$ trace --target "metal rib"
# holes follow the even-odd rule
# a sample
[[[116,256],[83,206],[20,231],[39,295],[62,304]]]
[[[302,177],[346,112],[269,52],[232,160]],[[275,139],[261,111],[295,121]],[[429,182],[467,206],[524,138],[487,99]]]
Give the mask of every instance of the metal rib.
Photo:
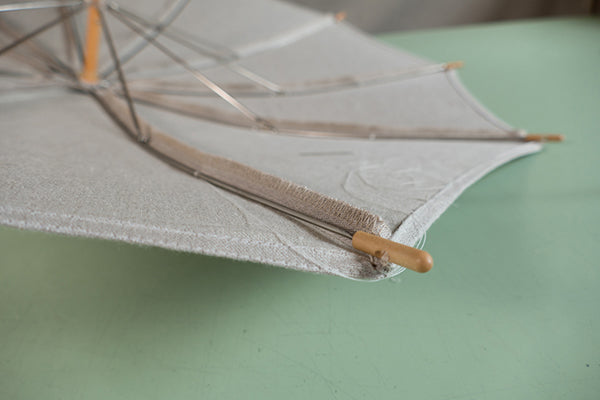
[[[74,48],[75,47],[74,42],[73,34],[70,28],[69,20],[63,20],[62,29],[63,43],[65,52],[65,56],[67,60],[70,65],[74,65],[74,61],[75,57]],[[56,10],[58,11],[59,15],[63,15],[65,11],[65,8],[60,8]]]
[[[366,75],[344,76],[337,78],[306,82],[297,84],[287,84],[278,85],[279,90],[278,95],[283,96],[299,96],[325,93],[405,80],[447,71],[447,63],[429,65],[408,69],[376,73]],[[202,91],[182,85],[162,85],[159,79],[154,86],[151,79],[130,81],[140,90],[158,94],[205,97],[212,95],[210,91]],[[268,97],[272,93],[266,93],[248,85],[244,86],[239,84],[222,84],[221,86],[231,94],[240,97],[250,98],[259,97]],[[143,82],[149,82],[147,86],[143,86]]]
[[[18,51],[15,51],[7,55],[22,63],[30,67],[40,75],[31,74],[27,74],[31,77],[38,77],[42,76],[45,77],[49,77],[53,72],[49,65],[39,60],[39,58],[28,54],[22,54]]]
[[[51,21],[41,26],[27,34],[18,39],[10,44],[0,49],[0,56],[16,47],[40,34],[53,27],[61,23],[67,18],[72,17],[83,10],[86,6],[82,7],[79,7],[66,13]]]
[[[66,38],[66,42],[67,46],[71,46],[75,48],[75,52],[79,61],[81,65],[83,65],[84,55],[82,42],[79,33],[75,18],[69,18],[64,20],[64,29]],[[61,15],[64,15],[66,12],[66,8],[59,8]]]
[[[160,21],[152,21],[146,18],[140,16],[134,12],[112,1],[106,8],[120,13],[139,24],[152,30],[160,30],[160,34],[173,40],[193,50],[201,53],[217,60],[227,62],[236,61],[239,57],[235,52],[228,48],[208,41],[192,35],[173,26],[167,26]]]
[[[373,125],[362,125],[350,123],[330,122],[310,122],[278,119],[272,121],[277,127],[277,133],[315,137],[341,138],[384,139],[475,140],[523,140],[524,134],[518,130],[511,131],[503,130],[468,130],[431,127],[425,127],[403,128]],[[132,96],[135,101],[172,112],[222,124],[246,128],[252,128],[247,120],[237,115],[217,108],[205,106],[200,104],[184,102],[171,99],[165,96],[155,95],[133,91]]]
[[[199,81],[237,110],[247,118],[251,120],[259,126],[271,130],[275,130],[272,124],[259,116],[245,106],[218,85],[208,78],[203,74],[191,66],[182,58],[171,51],[165,46],[152,37],[146,37],[145,33],[136,26],[125,16],[118,11],[109,8],[109,10],[116,18],[133,31],[146,39],[154,46],[193,75]]]
[[[46,1],[35,1],[14,3],[10,4],[6,4],[0,5],[0,12],[5,12],[18,11],[38,9],[53,8],[57,8],[71,6],[79,6],[83,4],[83,1],[76,1],[48,0]]]
[[[25,43],[31,52],[30,58],[32,56],[45,64],[45,68],[47,68],[47,72],[61,72],[70,78],[75,78],[75,73],[72,68],[63,62],[50,51],[31,38]],[[20,38],[22,35],[18,28],[10,24],[3,18],[0,22],[0,29],[13,38]]]
[[[264,88],[271,93],[266,93],[262,91],[236,92],[235,96],[256,97],[274,94],[283,95],[301,95],[321,93],[342,89],[399,80],[446,71],[447,64],[436,64],[421,66],[409,69],[383,72],[359,76],[345,76],[338,78],[317,81],[296,85],[281,85],[271,81],[255,73],[240,65],[235,63],[240,57],[233,51],[224,47],[227,54],[223,54],[222,50],[216,49],[214,45],[202,42],[196,38],[190,40],[191,35],[187,32],[177,31],[172,27],[162,30],[161,35],[201,55],[209,57],[219,62],[223,66]],[[139,24],[148,28],[157,28],[161,23],[150,21],[119,5],[112,3],[106,7],[120,13]],[[208,93],[197,93],[202,96]],[[229,94],[233,93],[228,89]]]
[[[103,32],[104,32],[108,46],[110,54],[115,66],[123,92],[125,96],[130,114],[136,131],[138,141],[146,141],[142,134],[138,117],[133,104],[121,66],[110,31],[107,25],[103,11],[98,7],[98,14],[99,14]]]
[[[256,202],[294,218],[347,238],[352,239],[354,232],[326,221],[322,221],[307,214],[290,208],[284,205],[252,193],[248,191],[198,170],[179,159],[164,153],[152,147],[152,142],[146,143],[140,143],[149,151],[163,160],[177,168],[195,177],[206,181],[215,186]],[[120,118],[118,114],[105,102],[101,94],[91,87],[88,92],[102,105],[104,109],[124,130],[129,132],[128,124]]]
[[[228,68],[239,75],[247,79],[268,90],[269,92],[278,94],[284,91],[278,84],[267,79],[255,73],[240,65],[234,63],[239,57],[232,51],[228,48],[226,56],[214,48],[205,49],[208,47],[213,47],[213,45],[205,43],[199,44],[198,40],[192,41],[187,38],[190,34],[171,32],[171,30],[164,29],[161,34],[165,37],[191,50],[200,55],[212,58],[220,62],[223,66]],[[130,11],[119,6],[117,9],[114,5],[109,5],[108,8],[121,13],[141,25],[147,27],[155,27],[159,24],[150,21],[139,16]]]
[[[238,61],[260,53],[285,47],[291,44],[315,34],[337,22],[335,18],[331,15],[325,15],[320,18],[300,26],[293,27],[281,33],[275,34],[265,39],[258,40],[244,44],[240,47],[231,50]],[[139,71],[135,74],[144,74],[144,76],[163,76],[173,71],[178,72],[178,66],[166,67],[163,66],[157,69],[145,68],[144,71]],[[205,60],[211,63],[205,63],[197,69],[204,69],[220,65],[216,60]],[[201,41],[207,44],[206,39],[200,39],[193,37],[194,41]],[[190,64],[195,65],[199,60],[195,60]],[[214,43],[209,46],[220,47]]]
[[[180,0],[161,18],[159,18],[160,22],[152,29],[147,33],[148,37],[156,37],[177,18],[188,4],[191,0]],[[121,65],[125,64],[142,50],[150,43],[146,40],[138,40],[140,41],[134,42],[121,51],[120,57]],[[110,65],[104,69],[100,75],[104,79],[108,78],[111,74],[115,72],[114,65]],[[116,2],[112,2],[106,6],[108,9],[121,8]]]

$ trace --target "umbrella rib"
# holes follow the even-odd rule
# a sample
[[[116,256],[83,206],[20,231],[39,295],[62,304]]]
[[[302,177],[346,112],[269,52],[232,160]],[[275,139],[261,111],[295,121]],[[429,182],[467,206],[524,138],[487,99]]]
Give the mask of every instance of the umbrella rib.
[[[520,141],[525,139],[525,133],[520,130],[466,130],[424,126],[409,128],[400,128],[388,126],[333,122],[310,122],[281,119],[271,120],[277,127],[277,133],[284,134],[334,138],[405,139],[481,140],[515,140]],[[176,113],[222,124],[247,128],[253,128],[245,119],[241,118],[231,113],[212,107],[205,106],[201,104],[178,101],[167,97],[146,92],[138,92],[134,90],[131,93],[135,101]]]
[[[82,11],[85,7],[80,6],[75,9],[68,12],[54,19],[26,34],[18,39],[14,41],[10,44],[0,49],[0,56],[18,46],[22,44],[53,27],[61,23],[67,18],[73,17],[73,16]]]
[[[255,83],[273,93],[279,94],[283,92],[281,86],[255,73],[240,65],[234,64],[239,57],[230,49],[226,49],[229,54],[225,55],[219,54],[218,50],[213,48],[209,50],[203,48],[197,44],[184,37],[181,33],[175,33],[165,29],[161,33],[163,36],[191,50],[200,55],[207,56],[219,62],[223,65],[239,75]],[[158,26],[159,25],[141,17],[132,12],[114,4],[107,5],[112,10],[119,12],[143,26],[148,27]],[[214,47],[209,44],[203,44],[207,47]]]
[[[223,60],[232,61],[240,58],[233,50],[226,47],[191,34],[188,32],[171,25],[167,27],[164,27],[160,34],[165,35],[169,35],[183,42],[187,42],[185,45],[198,46],[198,48],[205,47],[200,51],[202,51],[216,60]],[[113,2],[108,7],[121,12],[131,18],[137,21],[140,25],[144,25],[150,28],[157,29],[155,28],[163,25],[159,22],[150,20],[142,17],[129,9],[123,7]]]
[[[74,54],[73,50],[74,44],[74,39],[72,33],[69,29],[69,22],[65,19],[62,24],[63,42],[66,57],[68,62],[72,65],[74,60]],[[57,11],[59,15],[63,15],[65,11],[63,8],[58,8]]]
[[[105,35],[111,57],[113,60],[124,95],[126,99],[129,111],[135,128],[135,132],[137,136],[137,140],[143,142],[147,141],[147,138],[143,137],[138,117],[132,99],[130,95],[125,77],[115,47],[110,31],[106,22],[104,12],[99,8],[98,8],[102,29]]]
[[[31,38],[24,44],[29,47],[33,55],[43,62],[48,70],[54,72],[61,71],[70,78],[75,79],[76,75],[72,68],[63,62],[48,50]],[[5,20],[0,20],[0,30],[4,31],[7,35],[18,38],[23,36],[19,31],[19,28],[10,24]]]
[[[310,22],[303,25],[294,27],[284,32],[273,35],[265,39],[261,39],[247,43],[236,49],[231,49],[223,48],[229,51],[236,60],[240,61],[246,58],[272,50],[283,48],[317,33],[330,26],[334,23],[340,23],[339,19],[332,15],[325,15],[318,19]],[[208,44],[207,40],[198,38],[194,36],[192,41],[202,41],[210,47],[216,48],[221,46],[215,43]],[[169,69],[161,68],[158,70],[150,70],[150,72],[163,74]],[[213,61],[210,65],[204,65],[202,69],[220,65],[214,60],[210,60]],[[199,60],[197,60],[190,63],[193,65]],[[186,34],[192,37],[190,33],[186,32]],[[176,28],[169,28],[173,30]]]
[[[182,155],[181,150],[185,151],[191,148],[185,146],[185,148],[179,147],[178,151],[172,151],[168,154],[150,147],[144,146],[160,158],[181,170],[195,177],[206,181],[220,188],[257,202],[272,208],[308,223],[318,226],[333,233],[341,235],[348,238],[352,238],[352,232],[332,224],[319,220],[308,215],[294,210],[238,187],[232,184],[205,173],[189,165]],[[123,130],[130,134],[130,129],[127,123],[122,120],[119,112],[115,111],[106,100],[110,98],[94,88],[90,88],[89,93],[101,104],[108,115],[120,125]],[[153,131],[154,135],[150,136],[150,140],[143,144],[152,146],[153,143],[158,141],[162,143],[163,137],[173,140],[176,140],[163,134],[159,135]],[[154,138],[159,140],[151,140]]]
[[[201,55],[209,57],[219,62],[223,66],[268,90],[270,93],[259,92],[243,93],[247,97],[258,97],[272,94],[283,95],[300,95],[324,93],[349,88],[400,80],[438,73],[462,67],[462,62],[453,62],[421,66],[409,69],[376,73],[361,76],[357,75],[311,82],[291,86],[281,85],[255,73],[240,65],[234,63],[240,59],[233,50],[227,49],[228,55],[221,54],[211,44],[204,44],[205,47],[213,47],[213,49],[207,50],[183,36],[192,36],[183,31],[175,32],[173,27],[161,30],[161,35]],[[159,27],[159,23],[150,21],[115,3],[111,3],[107,7],[112,10],[120,13],[141,25],[148,28]]]
[[[327,122],[308,122],[284,119],[271,121],[277,126],[277,134],[299,135],[313,137],[342,138],[385,139],[443,140],[480,140],[557,142],[565,140],[562,134],[529,134],[522,129],[504,130],[496,130],[476,129],[472,130],[422,126],[409,128],[400,128],[377,125],[361,125],[353,123]],[[132,91],[133,98],[137,101],[160,109],[226,125],[248,128],[253,128],[246,120],[218,109],[198,104],[182,102],[145,92]]]
[[[447,62],[449,63],[433,64],[414,68],[360,75],[348,76],[317,81],[310,81],[299,84],[277,85],[280,89],[279,96],[300,96],[327,93],[387,83],[396,82],[446,72],[452,69],[460,68],[462,62]],[[132,80],[132,84],[144,91],[161,94],[196,97],[203,97],[210,96],[210,92],[193,89],[183,86],[179,87],[173,86],[161,85],[160,79],[154,86],[151,80]],[[257,98],[271,95],[262,91],[257,91],[253,88],[242,88],[238,86],[237,92],[234,86],[229,91],[239,97]],[[231,85],[223,84],[222,87],[227,89]],[[149,82],[147,86],[143,86],[143,82]]]
[[[181,13],[185,7],[189,4],[190,0],[179,0],[170,10],[166,12],[166,17],[164,14],[159,18],[160,22],[155,25],[147,34],[152,37],[156,37],[158,35],[172,23]],[[150,43],[144,39],[137,43],[134,43],[124,50],[120,56],[121,65],[123,65],[133,58]],[[110,65],[102,71],[101,75],[102,79],[106,79],[115,72],[114,66]],[[112,8],[119,7],[116,2],[112,2],[106,6]]]
[[[70,1],[68,2],[60,0],[49,0],[45,1],[35,1],[14,3],[10,4],[6,4],[0,5],[0,13],[3,12],[21,11],[28,10],[40,9],[49,8],[59,8],[67,6],[79,6],[83,4],[83,1]]]
[[[5,77],[20,78],[33,78],[36,76],[30,73],[20,71],[16,71],[7,69],[0,68],[0,75],[7,76]]]
[[[83,65],[84,57],[83,48],[80,36],[77,27],[75,18],[69,18],[64,20],[65,43],[68,48],[74,47],[79,61]],[[66,11],[64,7],[59,9],[60,15],[64,15]]]
[[[371,261],[376,269],[382,268],[385,272],[391,262],[422,273],[430,270],[434,262],[427,252],[397,243],[383,237],[385,224],[379,217],[364,210],[285,180],[265,173],[243,164],[217,156],[201,152],[166,134],[153,129],[153,127],[142,121],[151,140],[140,144],[151,153],[179,169],[216,186],[273,209],[294,218],[340,235],[351,240],[353,248],[374,257]],[[109,92],[98,90],[92,87],[88,91],[102,106],[107,113],[125,130],[131,130],[131,125],[120,117],[119,100]]]
[[[196,69],[190,65],[183,59],[156,40],[155,38],[147,36],[125,16],[118,11],[109,8],[108,10],[120,21],[130,29],[146,39],[151,44],[189,72],[199,81],[241,113],[247,118],[251,120],[259,126],[273,131],[277,129],[268,121],[264,119],[249,109],[232,96],[218,85]]]
[[[38,72],[41,76],[47,77],[52,71],[48,64],[41,61],[36,57],[32,56],[28,54],[21,54],[17,51],[8,54],[12,57],[20,62],[26,64],[34,70]],[[33,74],[19,73],[20,77],[36,78],[40,75]]]

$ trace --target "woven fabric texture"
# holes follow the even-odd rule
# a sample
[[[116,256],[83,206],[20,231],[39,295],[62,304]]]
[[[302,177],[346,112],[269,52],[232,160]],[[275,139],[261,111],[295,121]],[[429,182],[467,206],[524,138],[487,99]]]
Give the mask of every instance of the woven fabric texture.
[[[331,274],[354,279],[378,280],[403,271],[396,265],[388,274],[374,269],[368,257],[352,249],[350,240],[280,213],[181,172],[143,150],[127,137],[90,96],[55,85],[0,92],[0,223],[21,228],[108,239],[265,263],[311,272]],[[247,129],[207,121],[140,104],[136,107],[141,118],[156,128],[201,151],[233,160],[361,209],[380,218],[398,242],[412,245],[466,187],[494,168],[514,158],[538,151],[540,145],[508,140],[428,140],[308,137]],[[358,76],[428,65],[432,62],[385,47],[335,19],[276,2],[262,1],[248,8],[247,2],[230,0],[199,10],[195,4],[181,17],[179,27],[216,42],[241,55],[238,64],[283,85],[336,79],[343,75]],[[464,130],[511,138],[515,130],[489,113],[462,87],[455,73],[450,72],[298,96],[259,96],[239,99],[261,116],[302,122],[358,124],[429,131]],[[183,75],[181,69],[149,47],[124,68],[130,79],[157,79],[203,86]],[[240,76],[206,58],[183,54],[216,81],[233,85],[243,83]],[[228,8],[248,11],[228,15],[229,30],[213,22],[210,30],[192,22],[194,13],[209,21],[218,20]],[[215,96],[199,96],[186,100],[233,113],[231,106]],[[20,65],[7,57],[0,58],[1,67],[14,70]],[[117,43],[122,45],[131,38],[117,29]],[[11,88],[15,80],[2,77],[0,87]]]

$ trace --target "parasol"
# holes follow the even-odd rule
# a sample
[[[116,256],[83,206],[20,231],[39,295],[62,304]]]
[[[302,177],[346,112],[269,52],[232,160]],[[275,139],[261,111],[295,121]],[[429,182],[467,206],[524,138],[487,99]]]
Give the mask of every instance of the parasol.
[[[507,161],[537,151],[542,137],[511,127],[482,107],[461,85],[454,70],[460,62],[436,63],[385,47],[345,24],[341,15],[323,15],[279,2],[230,0],[210,3],[185,1],[119,2],[28,1],[2,5],[1,72],[2,175],[0,222],[16,227],[119,240],[279,265],[307,271],[374,280],[396,275],[406,267],[423,272],[432,267],[429,254],[411,247],[465,188],[489,171]]]

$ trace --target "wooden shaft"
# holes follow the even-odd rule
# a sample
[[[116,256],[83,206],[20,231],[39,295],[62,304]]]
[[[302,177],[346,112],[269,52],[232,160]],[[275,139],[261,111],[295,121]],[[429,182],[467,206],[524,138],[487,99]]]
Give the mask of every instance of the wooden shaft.
[[[101,25],[100,16],[98,8],[98,4],[99,0],[93,0],[88,10],[86,37],[84,52],[84,63],[82,72],[79,78],[84,82],[90,84],[94,84],[98,82],[98,57],[101,34]]]
[[[378,258],[386,259],[393,263],[414,271],[422,273],[428,272],[433,267],[433,260],[430,254],[424,251],[408,246],[400,244],[366,232],[358,231],[353,235],[352,244],[355,249],[359,250]]]

